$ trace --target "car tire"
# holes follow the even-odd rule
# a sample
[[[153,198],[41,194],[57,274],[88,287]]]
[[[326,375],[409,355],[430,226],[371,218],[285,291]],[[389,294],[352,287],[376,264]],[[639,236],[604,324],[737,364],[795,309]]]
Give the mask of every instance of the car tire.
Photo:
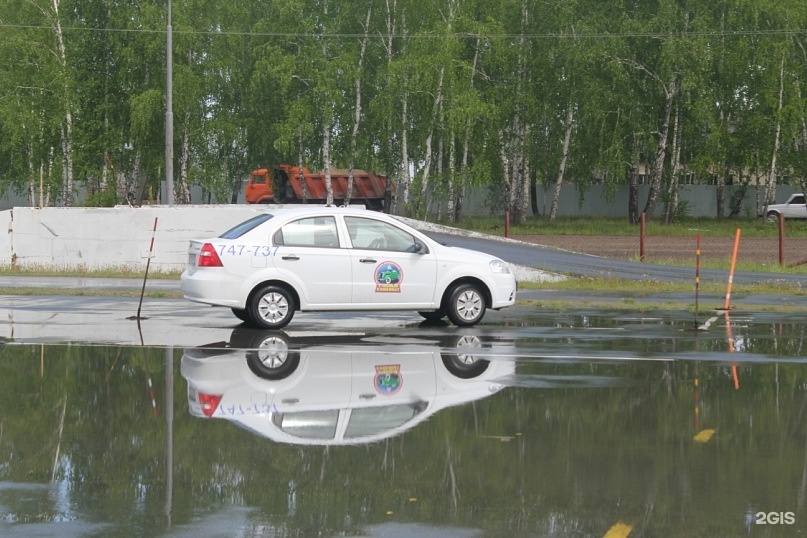
[[[465,350],[456,352],[445,352],[441,353],[442,361],[447,371],[456,377],[463,379],[471,379],[477,377],[486,371],[491,362]],[[481,342],[478,336],[472,335],[461,335],[454,338],[450,347],[461,348],[472,348],[476,347],[481,348]]]
[[[243,322],[249,323],[251,320],[247,309],[232,308],[231,310],[236,317]]]
[[[435,311],[419,311],[418,314],[427,321],[431,321],[436,322],[442,320],[446,315],[446,310],[442,308]]]
[[[777,222],[779,218],[779,213],[775,212],[776,211],[772,211],[767,213],[766,218],[767,222]]]
[[[458,326],[472,326],[478,323],[484,317],[486,306],[484,295],[478,285],[468,283],[458,285],[451,291],[447,305],[447,314],[452,323]]]
[[[248,313],[252,324],[265,329],[280,329],[288,325],[294,314],[296,306],[292,294],[285,288],[273,285],[268,285],[259,289],[250,297],[248,305]]]
[[[285,335],[281,333],[276,335],[263,335],[259,341],[253,342],[254,347],[246,352],[247,363],[251,371],[260,378],[268,380],[279,380],[287,378],[298,368],[300,361],[299,351],[289,351],[289,343]]]

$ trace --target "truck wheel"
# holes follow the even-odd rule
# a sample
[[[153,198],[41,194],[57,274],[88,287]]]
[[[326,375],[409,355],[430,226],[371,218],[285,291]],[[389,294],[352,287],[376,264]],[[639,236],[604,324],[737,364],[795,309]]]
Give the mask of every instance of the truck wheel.
[[[458,285],[451,291],[447,307],[447,314],[452,323],[458,326],[472,326],[478,323],[483,317],[485,313],[486,307],[484,296],[478,285],[467,283]]]
[[[273,285],[268,285],[261,288],[251,296],[248,306],[248,311],[251,322],[259,327],[267,329],[279,329],[285,327],[292,319],[295,309],[294,299],[289,291],[282,287]]]
[[[766,218],[767,222],[777,222],[779,217],[778,218],[778,213],[774,211],[772,211],[767,213]]]

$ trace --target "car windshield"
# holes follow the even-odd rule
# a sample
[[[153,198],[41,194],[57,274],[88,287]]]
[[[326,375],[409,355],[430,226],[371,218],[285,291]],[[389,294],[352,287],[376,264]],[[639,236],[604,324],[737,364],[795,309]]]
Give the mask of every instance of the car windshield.
[[[241,223],[223,233],[218,237],[225,239],[236,239],[272,218],[274,216],[268,213],[259,215]]]

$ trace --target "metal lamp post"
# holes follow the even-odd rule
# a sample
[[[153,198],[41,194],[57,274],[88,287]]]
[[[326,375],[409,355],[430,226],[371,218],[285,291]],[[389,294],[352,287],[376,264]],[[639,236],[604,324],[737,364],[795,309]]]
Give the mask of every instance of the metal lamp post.
[[[171,0],[168,0],[167,29],[167,50],[166,54],[167,58],[166,63],[167,74],[166,89],[166,112],[165,161],[167,201],[167,205],[174,206],[173,157],[174,159],[173,142],[173,128],[172,95],[173,90],[172,69],[172,19]]]

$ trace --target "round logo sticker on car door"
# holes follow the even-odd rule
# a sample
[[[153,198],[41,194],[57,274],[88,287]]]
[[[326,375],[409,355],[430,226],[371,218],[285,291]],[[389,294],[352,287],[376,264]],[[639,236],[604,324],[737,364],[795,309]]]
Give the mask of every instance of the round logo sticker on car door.
[[[375,271],[376,292],[381,293],[399,293],[401,284],[403,277],[403,273],[401,268],[397,263],[386,261],[378,265]]]
[[[401,388],[403,380],[400,369],[400,364],[394,365],[381,365],[375,366],[376,372],[374,382],[376,390],[380,393],[386,395],[396,394]]]

